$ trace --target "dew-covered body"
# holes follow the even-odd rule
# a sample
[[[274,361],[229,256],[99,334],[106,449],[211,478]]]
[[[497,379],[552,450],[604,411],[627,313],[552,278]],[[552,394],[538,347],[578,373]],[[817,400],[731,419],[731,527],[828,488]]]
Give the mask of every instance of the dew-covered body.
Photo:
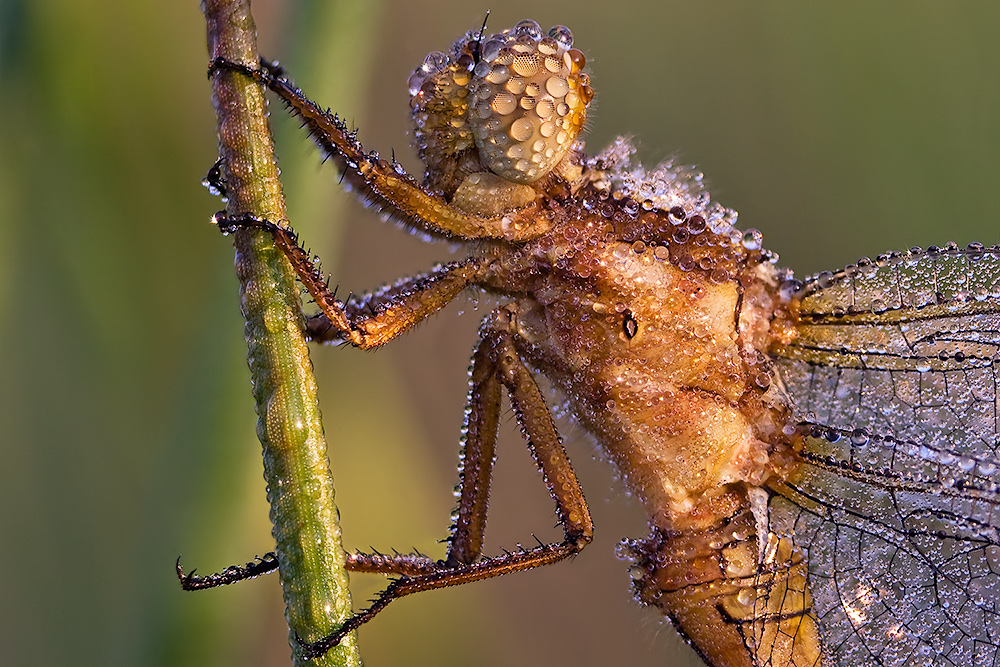
[[[513,252],[506,248],[493,256],[487,288],[520,297],[503,311],[524,358],[563,390],[575,418],[590,431],[648,513],[654,533],[648,541],[629,544],[624,553],[637,561],[634,571],[639,599],[659,606],[712,665],[755,665],[749,646],[782,665],[818,665],[819,645],[809,603],[802,558],[794,559],[787,541],[763,556],[758,531],[768,540],[767,517],[751,510],[751,496],[766,494],[759,486],[772,475],[771,456],[777,450],[787,454],[794,432],[788,425],[789,409],[767,353],[775,310],[789,307],[779,288],[782,279],[754,237],[735,233],[721,208],[672,206],[665,210],[620,189],[601,188],[588,181],[566,205],[552,205],[557,214],[550,231]],[[666,169],[637,186],[681,198],[685,173]],[[785,590],[779,600],[754,610],[759,592],[771,596]],[[608,174],[591,168],[584,173],[599,183],[608,183]],[[766,562],[772,578],[762,585],[760,567]],[[800,590],[794,595],[787,592],[789,578]],[[799,637],[795,643],[776,640],[783,635]]]
[[[472,287],[498,295],[504,303],[485,319],[474,355],[456,516],[446,558],[354,554],[350,568],[399,575],[373,606],[307,650],[319,654],[398,596],[556,562],[587,546],[593,531],[587,506],[534,375],[542,374],[563,393],[573,417],[590,432],[649,516],[651,536],[623,544],[622,554],[632,559],[636,595],[666,613],[706,662],[717,667],[887,664],[999,664],[1000,494],[997,490],[998,356],[1000,257],[996,248],[969,247],[883,257],[850,270],[797,284],[760,245],[759,233],[735,229],[736,214],[711,200],[696,172],[668,163],[650,171],[633,162],[628,140],[589,158],[577,138],[593,93],[569,31],[559,25],[546,35],[527,20],[492,37],[469,32],[446,53],[432,53],[409,80],[417,148],[427,168],[422,184],[361,146],[338,119],[311,103],[271,65],[253,74],[278,94],[340,168],[348,185],[405,227],[465,244],[467,257],[374,293],[340,302],[328,291],[311,258],[278,221],[223,221],[227,229],[257,223],[272,231],[322,311],[307,324],[313,339],[371,348],[386,343]],[[565,535],[564,541],[487,559],[481,554],[501,395],[505,389],[555,504]],[[966,589],[962,617],[956,618],[905,590],[912,579],[923,591],[946,580]],[[970,640],[948,660],[922,659],[943,649],[946,634]],[[894,586],[879,589],[876,571]]]

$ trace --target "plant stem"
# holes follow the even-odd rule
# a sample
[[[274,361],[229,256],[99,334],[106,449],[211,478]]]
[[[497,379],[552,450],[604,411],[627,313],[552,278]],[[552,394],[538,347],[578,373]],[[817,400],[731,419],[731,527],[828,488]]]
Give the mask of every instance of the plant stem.
[[[262,445],[266,483],[294,664],[303,664],[294,638],[315,641],[330,633],[352,613],[333,486],[317,399],[317,389],[304,337],[299,291],[292,268],[267,233],[249,229],[234,234],[235,264],[240,286],[251,379],[258,417],[257,432]],[[234,217],[247,212],[280,223],[287,219],[261,85],[242,74],[222,69],[213,74],[213,99],[218,118],[218,130],[228,198],[227,214]],[[258,61],[255,27],[247,0],[204,0],[210,59],[222,58],[256,68]],[[309,664],[319,665],[361,665],[353,632],[339,646]]]

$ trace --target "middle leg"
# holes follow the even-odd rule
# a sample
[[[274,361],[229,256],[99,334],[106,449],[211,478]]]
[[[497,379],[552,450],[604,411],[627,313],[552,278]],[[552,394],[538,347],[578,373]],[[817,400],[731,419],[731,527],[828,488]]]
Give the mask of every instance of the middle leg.
[[[457,517],[448,539],[448,551],[444,561],[436,561],[411,555],[352,554],[347,561],[350,570],[399,574],[368,608],[347,620],[336,632],[313,643],[302,642],[304,655],[311,657],[321,655],[334,646],[347,634],[372,618],[393,600],[414,593],[481,580],[556,562],[579,552],[593,539],[593,523],[578,480],[556,430],[550,411],[534,378],[515,348],[514,334],[500,326],[486,325],[483,329],[473,360],[460,478],[460,497]],[[524,548],[495,557],[481,557],[498,426],[502,389],[506,389],[529,448],[554,501],[564,536],[561,542]]]

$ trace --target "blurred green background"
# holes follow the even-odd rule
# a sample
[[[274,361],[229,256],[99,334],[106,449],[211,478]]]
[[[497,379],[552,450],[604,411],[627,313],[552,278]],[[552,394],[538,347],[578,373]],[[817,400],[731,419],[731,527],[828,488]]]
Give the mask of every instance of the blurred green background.
[[[278,582],[273,577],[200,595],[180,592],[171,569],[178,553],[188,566],[213,571],[271,548],[230,243],[206,222],[219,205],[198,183],[216,156],[203,24],[196,2],[110,3],[87,0],[0,0],[0,509],[0,665],[281,665],[289,662]],[[716,198],[740,211],[740,226],[761,228],[767,245],[800,274],[842,266],[864,255],[948,241],[997,243],[996,193],[1000,184],[1000,5],[994,2],[634,2],[508,2],[490,7],[495,30],[530,16],[544,25],[566,23],[588,55],[597,101],[590,118],[589,147],[598,151],[619,132],[636,135],[648,165],[675,153],[705,170]],[[626,566],[613,556],[618,539],[645,535],[644,519],[578,428],[563,427],[595,515],[598,540],[572,563],[398,602],[361,631],[361,649],[369,665],[691,665],[699,663],[658,615],[631,603]],[[314,354],[348,547],[410,548],[438,554],[450,512],[469,349],[488,302],[462,301],[378,354],[327,348]],[[444,49],[463,31],[478,27],[489,4],[464,2],[261,2],[255,6],[263,53],[281,59],[305,90],[356,123],[367,146],[396,154],[417,171],[408,143],[406,77],[429,50]],[[274,106],[292,220],[345,290],[363,290],[453,256],[448,245],[428,246],[383,223],[339,192],[335,174]],[[499,460],[489,539],[490,548],[552,534],[553,510],[522,444],[512,435]],[[379,581],[355,577],[356,605],[376,591]]]

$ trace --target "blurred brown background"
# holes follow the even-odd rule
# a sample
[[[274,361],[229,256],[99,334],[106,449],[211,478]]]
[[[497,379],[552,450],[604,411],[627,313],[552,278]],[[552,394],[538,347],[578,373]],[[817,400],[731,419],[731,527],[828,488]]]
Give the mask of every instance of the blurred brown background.
[[[229,241],[206,223],[219,204],[198,183],[216,155],[202,19],[196,3],[104,3],[91,0],[0,0],[0,485],[0,665],[281,665],[289,662],[278,582],[273,577],[204,594],[183,594],[172,577],[175,557],[208,572],[271,548]],[[493,30],[525,18],[570,25],[588,58],[597,97],[587,142],[596,152],[620,132],[636,135],[648,166],[673,153],[705,170],[717,199],[739,210],[741,226],[762,229],[766,244],[801,275],[914,244],[998,242],[995,198],[1000,177],[1000,5],[990,2],[660,2],[506,2],[501,5],[465,2],[261,2],[256,9],[263,53],[281,59],[307,93],[356,122],[366,146],[397,154],[416,171],[408,143],[406,77],[429,50],[445,49],[463,31],[479,27],[488,6]],[[619,538],[644,536],[645,520],[578,429],[565,424],[564,433],[596,517],[598,540],[572,563],[397,602],[360,633],[367,665],[698,665],[666,622],[631,602],[626,567],[613,556]],[[479,320],[490,305],[469,299],[455,304],[410,335],[375,354],[325,348],[314,353],[347,545],[439,552],[451,507],[468,356]],[[293,222],[345,290],[361,291],[453,256],[448,245],[428,246],[391,227],[340,194],[336,176],[274,105],[279,147]],[[490,548],[556,534],[551,504],[517,436],[501,449],[489,536]],[[355,577],[356,605],[374,593],[379,581]]]

